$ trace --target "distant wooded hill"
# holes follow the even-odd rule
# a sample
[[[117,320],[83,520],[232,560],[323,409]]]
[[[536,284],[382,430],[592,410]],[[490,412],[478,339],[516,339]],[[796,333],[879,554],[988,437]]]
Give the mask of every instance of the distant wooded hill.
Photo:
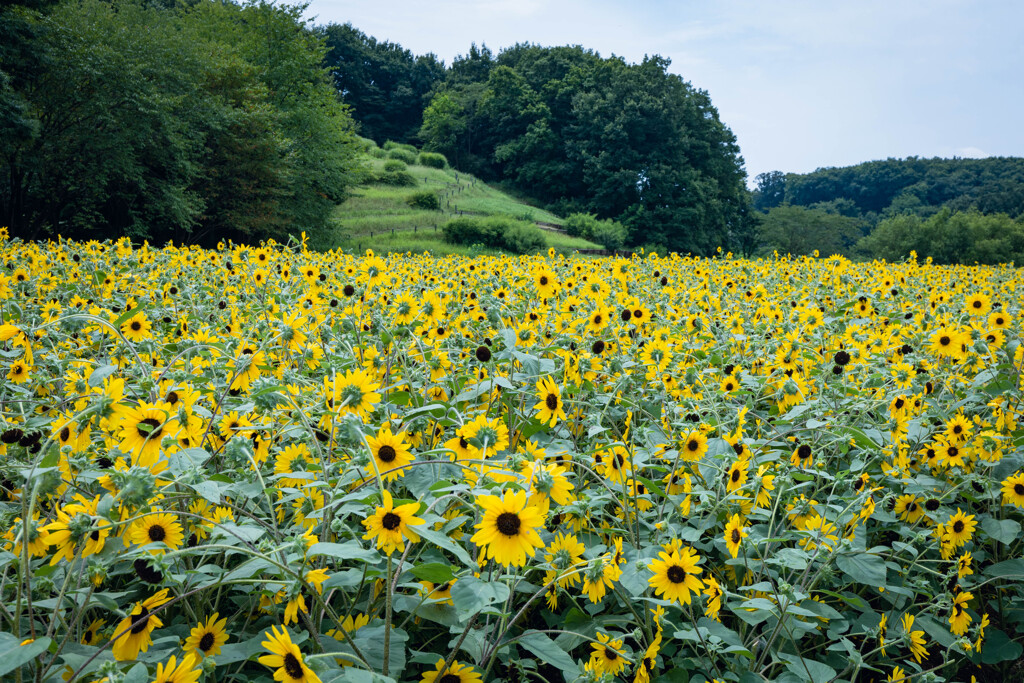
[[[1013,218],[1024,215],[1024,157],[994,157],[982,159],[909,158],[867,162],[848,167],[824,168],[805,174],[784,173],[777,171],[757,175],[753,200],[755,208],[765,211],[784,204],[821,209],[844,216],[863,219],[873,226],[886,217],[909,213],[928,218],[945,208],[955,211],[976,210],[983,214],[1006,214]]]

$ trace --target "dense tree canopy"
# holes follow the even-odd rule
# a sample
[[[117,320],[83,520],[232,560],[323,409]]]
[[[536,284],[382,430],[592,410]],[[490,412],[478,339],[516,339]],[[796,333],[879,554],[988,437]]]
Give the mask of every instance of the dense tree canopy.
[[[1013,218],[1024,214],[1024,158],[949,159],[909,157],[868,162],[843,168],[823,168],[807,174],[784,174],[779,171],[758,175],[754,203],[758,209],[766,210],[785,202],[793,205],[813,207],[840,202],[846,207],[842,214],[862,217],[873,225],[888,216],[910,213],[923,217],[931,216],[944,207],[962,211],[974,209],[984,214],[1004,213]]]
[[[650,57],[639,64],[629,64],[619,58],[605,58],[579,47],[546,48],[520,43],[493,56],[487,48],[475,49],[457,60],[428,107],[421,134],[428,148],[444,153],[457,166],[488,179],[503,180],[556,210],[588,212],[625,223],[632,244],[653,244],[684,252],[711,253],[719,246],[737,249],[749,247],[752,227],[742,161],[733,133],[720,121],[707,93],[693,88],[679,76],[668,73],[669,60]]]
[[[221,238],[254,239],[308,231],[315,239],[322,235],[330,211],[356,179],[355,140],[350,116],[338,100],[322,64],[324,44],[301,20],[302,9],[260,1],[243,5],[226,2],[154,3],[141,0],[79,0],[40,5],[7,5],[0,18],[4,39],[0,58],[0,218],[16,237],[36,238],[51,235],[100,238],[123,233],[138,238],[215,242]]]

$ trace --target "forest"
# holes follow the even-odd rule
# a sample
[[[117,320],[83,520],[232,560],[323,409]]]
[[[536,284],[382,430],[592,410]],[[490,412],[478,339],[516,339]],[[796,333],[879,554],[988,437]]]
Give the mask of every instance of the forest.
[[[560,216],[579,215],[621,226],[623,247],[707,255],[723,250],[746,255],[836,253],[853,258],[907,258],[911,252],[944,261],[1024,260],[1024,158],[952,159],[888,159],[800,174],[774,171],[757,175],[751,190],[739,144],[706,93],[670,71],[671,61],[656,54],[637,64],[578,46],[545,47],[524,42],[495,52],[475,43],[447,65],[434,54],[415,55],[397,43],[376,40],[350,24],[317,25],[303,18],[304,7],[258,1],[241,3],[200,0],[20,0],[0,8],[0,224],[21,239],[117,237],[213,245],[225,239],[248,243],[308,234],[312,247],[339,247],[331,215],[371,175],[360,152],[369,138],[378,145],[407,143],[445,156],[453,168]],[[954,239],[928,238],[972,224],[970,249]]]

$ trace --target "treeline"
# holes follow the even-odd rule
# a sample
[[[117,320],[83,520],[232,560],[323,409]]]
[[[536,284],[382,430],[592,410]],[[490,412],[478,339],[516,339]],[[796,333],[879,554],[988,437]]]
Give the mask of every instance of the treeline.
[[[1021,236],[1024,223],[1024,158],[949,159],[928,159],[912,158],[870,162],[843,168],[824,168],[808,174],[765,173],[758,175],[752,203],[760,211],[757,243],[760,253],[840,253],[851,257],[899,259],[907,257],[911,251],[940,263],[995,263],[1024,260]]]
[[[499,181],[559,214],[586,213],[627,226],[626,243],[709,255],[719,246],[743,251],[753,247],[754,228],[742,159],[733,133],[721,122],[708,94],[667,71],[669,61],[655,56],[635,65],[578,47],[541,47],[522,43],[495,53],[475,45],[443,70],[433,55],[416,57],[393,43],[380,43],[348,25],[323,28],[330,50],[327,61],[364,134],[381,143],[386,139],[419,141],[427,149],[444,154],[454,167],[490,181]],[[381,106],[380,102],[396,102],[394,107]]]
[[[816,208],[863,220],[873,226],[885,218],[908,213],[927,218],[945,208],[955,211],[975,210],[984,214],[1003,213],[1015,218],[1024,214],[1024,157],[994,157],[982,159],[908,158],[868,162],[848,167],[819,169],[807,174],[785,174],[779,171],[757,175],[753,203],[757,209],[764,211],[783,204]]]
[[[209,243],[228,238],[250,241],[308,231],[314,240],[324,238],[329,213],[359,176],[353,120],[335,91],[324,63],[325,41],[301,19],[302,9],[263,1],[238,4],[213,0],[67,0],[49,3],[29,0],[0,9],[0,221],[16,236],[33,239],[59,234],[82,239],[116,236]]]

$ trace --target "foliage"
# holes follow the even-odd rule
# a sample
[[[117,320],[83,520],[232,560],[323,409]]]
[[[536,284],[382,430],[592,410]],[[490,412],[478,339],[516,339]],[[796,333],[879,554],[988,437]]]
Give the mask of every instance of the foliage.
[[[336,89],[352,109],[352,115],[359,124],[362,134],[382,144],[387,140],[410,142],[422,126],[422,115],[429,94],[445,75],[444,66],[433,53],[414,57],[411,52],[394,43],[377,41],[347,23],[342,25],[329,24],[320,28],[328,50],[323,63],[330,69]]]
[[[1024,263],[1024,216],[1016,221],[1004,214],[985,215],[977,211],[961,212],[944,209],[924,220],[914,214],[904,214],[883,220],[870,235],[861,240],[859,247],[872,256],[895,261],[903,260],[913,253],[941,264],[962,263],[998,264],[1003,263]]]
[[[593,214],[581,213],[575,213],[566,217],[563,227],[570,235],[582,237],[602,245],[607,249],[615,251],[622,248],[627,240],[627,229],[621,224],[610,219],[600,220]]]
[[[125,233],[137,238],[215,243],[223,238],[257,239],[307,231],[318,241],[331,210],[359,176],[351,118],[335,98],[321,64],[324,48],[301,17],[302,8],[254,2],[243,6],[202,0],[169,10],[154,2],[84,0],[58,3],[44,9],[4,8],[4,16],[17,15],[25,28],[16,35],[16,47],[5,53],[0,84],[4,92],[0,128],[6,131],[0,144],[0,213],[15,236],[57,235],[90,237]]]
[[[415,208],[427,210],[440,210],[440,204],[437,193],[430,190],[423,190],[412,194],[407,197],[406,203]]]
[[[386,172],[394,172],[407,170],[408,166],[406,162],[399,159],[388,158],[383,165],[383,170]]]
[[[774,252],[793,255],[815,255],[819,253],[824,256],[839,254],[850,256],[863,234],[858,220],[816,208],[812,209],[785,204],[771,209],[760,222],[758,229],[758,239],[762,253],[770,254]]]
[[[478,244],[485,247],[507,250],[513,253],[522,254],[533,252],[545,247],[546,243],[542,232],[531,224],[508,217],[494,216],[490,217],[460,217],[449,220],[443,227],[444,240],[450,244],[469,245]]]
[[[393,160],[397,160],[409,165],[414,165],[417,161],[417,154],[415,151],[411,151],[401,148],[392,148],[387,153],[387,158]]]
[[[657,240],[678,251],[710,254],[718,247],[745,248],[754,229],[739,151],[732,133],[721,123],[708,95],[668,71],[669,61],[656,56],[632,65],[619,58],[605,59],[581,48],[545,48],[519,44],[494,56],[484,48],[453,64],[445,83],[437,88],[425,112],[420,136],[428,149],[444,153],[456,168],[490,179],[503,179],[558,212],[588,212],[626,224],[631,244]]]
[[[838,200],[850,202],[854,212],[843,211],[844,215],[862,218],[874,225],[884,218],[910,212],[924,218],[933,215],[943,207],[956,211],[975,209],[984,214],[1005,213],[1014,218],[1024,215],[1024,157],[993,157],[982,159],[952,159],[908,157],[867,162],[849,167],[819,169],[809,174],[786,174],[776,171],[758,176],[753,203],[758,209],[766,210],[782,203],[810,207]]]
[[[431,168],[444,169],[448,167],[448,161],[442,154],[429,152],[421,152],[418,157],[418,165],[429,167]]]
[[[400,187],[413,187],[417,185],[417,180],[412,174],[406,171],[386,171],[376,174],[373,179],[375,183]]]
[[[1024,608],[1024,520],[1022,270],[817,259],[480,257],[381,256],[310,252],[304,244],[157,249],[120,242],[3,243],[3,311],[0,401],[0,678],[18,681],[384,681],[645,681],[830,683],[907,678],[961,683],[1019,679]]]

